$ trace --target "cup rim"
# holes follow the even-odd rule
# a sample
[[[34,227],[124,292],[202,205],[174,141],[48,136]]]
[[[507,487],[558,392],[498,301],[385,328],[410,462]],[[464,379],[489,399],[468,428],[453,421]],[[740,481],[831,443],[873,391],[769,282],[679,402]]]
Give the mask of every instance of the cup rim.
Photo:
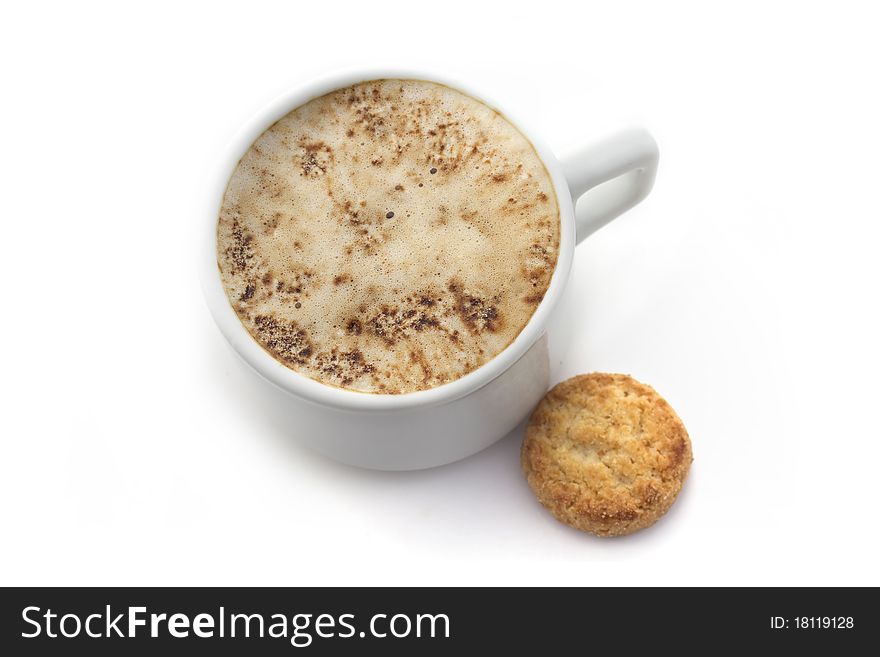
[[[208,202],[206,238],[200,265],[204,297],[218,327],[235,352],[255,371],[277,387],[309,402],[343,411],[395,411],[439,405],[459,399],[486,385],[509,369],[540,337],[547,320],[558,303],[571,269],[576,238],[574,207],[561,165],[556,156],[513,115],[492,99],[459,80],[432,71],[384,68],[344,68],[310,80],[278,96],[248,121],[231,140],[219,162]],[[260,346],[239,320],[223,288],[216,254],[217,222],[225,191],[233,171],[248,148],[264,131],[290,111],[317,97],[355,83],[380,79],[422,80],[441,84],[462,92],[491,107],[508,119],[532,144],[550,175],[557,197],[560,219],[560,244],[556,266],[546,293],[525,326],[509,345],[485,364],[457,379],[430,389],[398,394],[359,392],[322,383],[283,365]]]

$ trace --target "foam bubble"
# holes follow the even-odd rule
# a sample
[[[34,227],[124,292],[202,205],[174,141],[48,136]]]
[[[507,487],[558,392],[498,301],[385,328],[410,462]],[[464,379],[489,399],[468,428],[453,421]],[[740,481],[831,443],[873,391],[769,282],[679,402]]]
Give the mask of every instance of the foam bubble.
[[[229,300],[247,330],[273,356],[292,369],[327,384],[366,392],[401,393],[434,387],[464,375],[496,356],[518,335],[545,294],[558,257],[559,209],[551,180],[532,145],[512,124],[488,106],[455,90],[429,82],[409,80],[377,80],[338,90],[293,110],[262,134],[242,157],[228,184],[218,223],[218,263]]]

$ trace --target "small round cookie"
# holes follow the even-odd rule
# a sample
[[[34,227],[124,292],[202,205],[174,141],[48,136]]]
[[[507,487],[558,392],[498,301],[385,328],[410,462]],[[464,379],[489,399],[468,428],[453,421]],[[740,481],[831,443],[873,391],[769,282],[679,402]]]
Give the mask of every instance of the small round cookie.
[[[692,461],[691,443],[684,426],[669,404],[651,388],[626,375],[595,373],[574,377],[558,384],[546,394],[533,413],[527,427],[521,455],[522,468],[530,486],[540,502],[560,521],[576,528],[601,536],[625,535],[652,525],[669,509],[681,489]]]

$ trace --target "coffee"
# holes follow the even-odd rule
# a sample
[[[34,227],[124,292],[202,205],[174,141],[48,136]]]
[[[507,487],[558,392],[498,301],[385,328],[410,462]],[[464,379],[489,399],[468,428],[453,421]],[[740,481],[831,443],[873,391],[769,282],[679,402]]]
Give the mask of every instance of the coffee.
[[[246,329],[265,350],[286,366],[321,383],[364,392],[398,394],[431,388],[458,378],[488,362],[513,341],[527,323],[546,292],[556,264],[559,244],[559,211],[552,180],[531,143],[498,112],[461,92],[430,82],[411,80],[380,80],[361,83],[312,100],[283,117],[260,136],[240,160],[226,188],[218,222],[218,263],[227,296]]]

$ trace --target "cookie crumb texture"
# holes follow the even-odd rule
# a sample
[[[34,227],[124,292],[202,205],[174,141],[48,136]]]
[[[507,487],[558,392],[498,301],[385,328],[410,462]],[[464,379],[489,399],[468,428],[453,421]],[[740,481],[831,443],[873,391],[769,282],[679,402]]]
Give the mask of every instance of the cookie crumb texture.
[[[578,529],[601,536],[625,535],[654,524],[672,505],[682,487],[693,459],[690,440],[683,424],[669,404],[651,388],[626,375],[593,373],[574,377],[557,385],[547,393],[531,416],[527,427],[521,455],[523,471],[538,500],[560,521]]]

